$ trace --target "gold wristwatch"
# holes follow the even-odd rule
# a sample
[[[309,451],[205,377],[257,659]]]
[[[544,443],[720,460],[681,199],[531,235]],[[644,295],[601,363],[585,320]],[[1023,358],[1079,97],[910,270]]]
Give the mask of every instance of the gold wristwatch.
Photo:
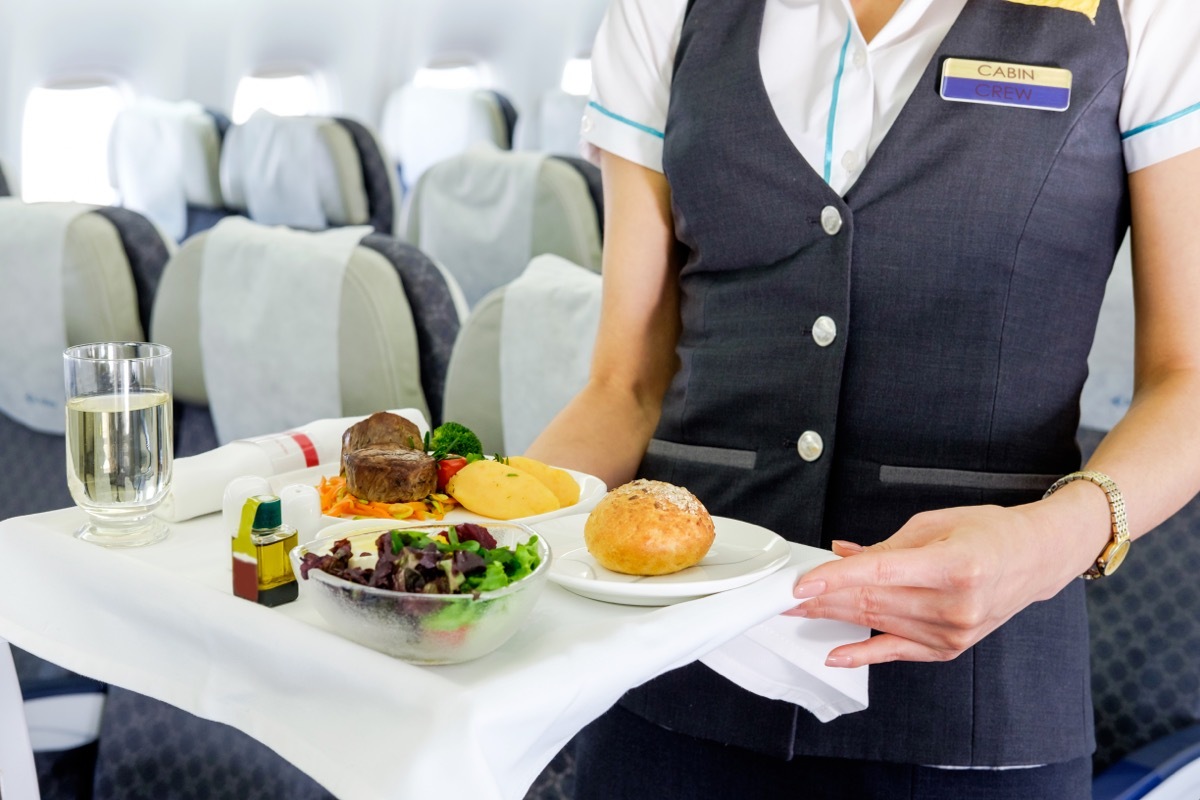
[[[1117,570],[1125,558],[1130,548],[1130,540],[1123,496],[1114,481],[1109,476],[1097,471],[1085,470],[1071,473],[1059,479],[1046,491],[1044,498],[1051,495],[1063,486],[1077,480],[1087,480],[1099,486],[1105,493],[1109,505],[1111,522],[1112,538],[1102,551],[1094,563],[1081,577],[1087,580],[1092,580],[1110,575]]]

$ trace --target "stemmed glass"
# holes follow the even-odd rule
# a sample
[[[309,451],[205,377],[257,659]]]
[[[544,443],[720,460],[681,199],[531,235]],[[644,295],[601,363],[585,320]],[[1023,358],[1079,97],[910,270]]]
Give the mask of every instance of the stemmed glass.
[[[168,533],[165,525],[151,515],[167,494],[173,473],[171,351],[164,345],[140,342],[109,342],[72,346],[64,352],[66,391],[66,452],[68,488],[75,502],[90,518],[75,532],[80,539],[108,546],[137,546],[160,541]]]

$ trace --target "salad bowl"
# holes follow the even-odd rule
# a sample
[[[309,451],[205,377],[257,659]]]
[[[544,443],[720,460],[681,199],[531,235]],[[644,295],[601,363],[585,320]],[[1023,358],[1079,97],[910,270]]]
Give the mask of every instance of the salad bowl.
[[[545,586],[552,557],[547,543],[525,524],[494,521],[480,526],[440,523],[400,526],[383,520],[361,521],[355,526],[331,526],[322,538],[294,548],[289,555],[299,584],[301,600],[311,603],[335,632],[351,640],[411,663],[429,665],[458,663],[482,657],[506,643],[528,617]],[[367,585],[381,560],[409,562],[414,566],[408,585],[424,583],[423,591],[404,591]],[[457,575],[458,562],[475,560],[464,556],[455,557],[459,529],[463,529],[463,542],[471,539],[473,526],[487,529],[497,547],[471,547],[471,552],[489,562],[485,579],[477,568]],[[461,584],[449,594],[444,575]],[[516,575],[506,583],[502,570]]]

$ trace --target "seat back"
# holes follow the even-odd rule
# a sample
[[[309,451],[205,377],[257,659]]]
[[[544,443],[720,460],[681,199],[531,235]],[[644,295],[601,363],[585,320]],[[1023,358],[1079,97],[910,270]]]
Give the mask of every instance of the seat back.
[[[255,292],[264,313],[280,320],[286,314],[298,320],[300,327],[322,325],[332,340],[324,344],[336,364],[316,364],[308,375],[284,375],[274,395],[283,399],[315,390],[304,382],[331,376],[334,407],[327,415],[336,417],[370,413],[387,408],[415,407],[432,417],[440,405],[441,389],[450,349],[460,327],[453,289],[437,266],[415,248],[374,233],[350,248],[339,283],[329,297],[326,289],[297,280],[287,290]],[[296,339],[285,324],[268,324],[255,347],[229,357],[240,359],[220,373],[206,367],[201,308],[208,301],[214,315],[224,313],[220,294],[205,301],[202,286],[208,253],[224,234],[221,227],[188,240],[166,267],[150,327],[155,340],[171,346],[174,353],[174,386],[177,402],[177,455],[193,455],[243,435],[266,434],[312,421],[288,416],[304,412],[286,402],[272,403],[262,430],[246,432],[233,427],[220,435],[214,421],[231,410],[218,403],[254,403],[238,386],[222,386],[219,381],[229,381],[228,369],[250,371],[272,367],[262,363],[262,354],[295,347],[308,352],[311,346]],[[273,241],[292,241],[292,253],[309,249],[310,234],[275,228]],[[244,269],[246,285],[254,287],[256,266]],[[323,321],[300,309],[325,309]],[[228,297],[230,308],[240,307],[241,296]],[[216,325],[226,324],[216,315]]]
[[[502,151],[482,145],[434,165],[424,174],[406,202],[405,238],[445,266],[454,275],[471,307],[490,291],[516,278],[535,255],[552,254],[597,272],[600,268],[601,224],[590,181],[599,182],[598,170],[586,162],[541,154]]]
[[[115,119],[109,139],[109,172],[121,206],[141,213],[159,226],[176,241],[208,228],[227,215],[219,181],[219,161],[223,138],[230,122],[224,115],[189,101],[173,103],[150,99],[141,99],[121,110]]]
[[[0,484],[21,489],[4,493],[0,501],[0,519],[72,505],[66,482],[62,428],[62,347],[94,341],[142,341],[148,324],[152,299],[173,245],[146,218],[130,210],[58,204],[25,204],[10,198],[0,202],[0,273],[8,290],[0,293],[0,315],[25,335],[17,341],[6,335],[0,347],[18,347],[10,357],[19,362],[35,359],[47,370],[48,380],[39,392],[49,404],[48,417],[60,423],[58,427],[33,424],[24,415],[0,412]],[[48,280],[62,278],[57,297],[38,292],[28,294],[16,289],[18,280]],[[19,373],[7,369],[0,377],[11,397],[32,391]],[[21,231],[29,235],[21,242]]]
[[[298,229],[315,230],[354,225],[370,225],[377,233],[394,234],[399,207],[398,183],[387,162],[374,131],[353,119],[316,116],[282,117],[260,110],[244,123],[230,128],[220,162],[220,182],[229,207],[264,225],[284,225]]]
[[[588,99],[586,95],[573,95],[556,88],[543,94],[530,112],[522,114],[518,122],[515,139],[515,147],[524,150],[530,150],[563,155],[578,156],[581,150],[581,123]]]
[[[601,276],[552,254],[534,258],[519,278],[490,292],[472,311],[455,344],[448,369],[445,396],[445,418],[465,424],[479,436],[486,452],[522,454],[536,436],[586,383],[599,319]]]
[[[394,91],[385,102],[380,131],[384,146],[391,157],[405,192],[415,186],[426,170],[434,164],[463,152],[475,145],[485,143],[503,150],[510,150],[516,118],[516,110],[504,95],[491,90],[420,87],[409,84]]]

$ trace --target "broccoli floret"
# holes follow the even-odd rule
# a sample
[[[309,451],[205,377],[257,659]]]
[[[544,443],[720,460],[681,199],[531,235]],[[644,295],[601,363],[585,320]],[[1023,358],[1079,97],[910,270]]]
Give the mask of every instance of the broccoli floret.
[[[434,429],[425,448],[439,457],[451,454],[462,456],[482,453],[482,443],[475,433],[462,424],[455,422],[445,422]]]

